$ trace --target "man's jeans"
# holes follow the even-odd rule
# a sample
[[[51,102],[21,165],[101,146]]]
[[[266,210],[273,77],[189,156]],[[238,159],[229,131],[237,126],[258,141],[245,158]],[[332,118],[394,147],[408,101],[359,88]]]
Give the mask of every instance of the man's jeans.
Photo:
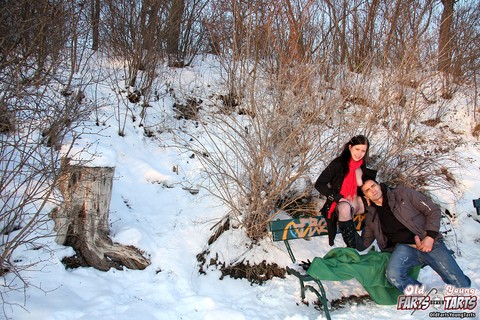
[[[466,287],[470,287],[471,281],[463,272],[458,265],[452,255],[450,250],[446,246],[442,240],[435,241],[431,252],[423,252],[411,246],[404,244],[397,244],[390,258],[386,271],[386,276],[389,282],[402,292],[409,285],[422,285],[418,281],[410,277],[409,274],[413,267],[420,265],[428,265],[439,275],[446,284],[452,285],[458,288]]]

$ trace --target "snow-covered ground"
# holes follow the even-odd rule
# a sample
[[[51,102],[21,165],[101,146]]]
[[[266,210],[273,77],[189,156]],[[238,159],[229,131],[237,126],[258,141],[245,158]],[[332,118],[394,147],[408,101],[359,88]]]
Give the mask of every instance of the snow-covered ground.
[[[100,156],[96,163],[115,166],[115,176],[110,211],[111,235],[114,241],[134,246],[144,251],[151,261],[151,265],[141,271],[127,269],[104,272],[91,268],[66,269],[61,262],[63,257],[73,255],[72,248],[57,245],[52,237],[42,238],[40,249],[27,246],[16,252],[15,259],[17,263],[26,265],[40,261],[22,273],[23,280],[30,285],[23,291],[23,282],[12,274],[5,275],[5,281],[9,286],[20,290],[3,292],[5,315],[14,320],[31,319],[100,319],[104,320],[143,319],[227,319],[231,320],[274,319],[294,320],[325,319],[324,315],[312,305],[301,304],[297,279],[291,276],[269,280],[263,285],[251,284],[246,280],[221,277],[221,272],[212,267],[204,274],[199,274],[199,265],[196,256],[205,249],[213,226],[227,212],[224,206],[200,187],[198,195],[190,193],[187,188],[194,188],[202,181],[200,164],[185,153],[170,147],[168,135],[154,139],[146,138],[136,123],[127,123],[125,137],[118,136],[118,126],[114,117],[110,117],[101,136],[84,136],[83,146],[93,141]],[[464,167],[456,170],[457,179],[462,182],[459,196],[453,200],[442,199],[456,215],[449,228],[455,230],[447,233],[447,243],[455,250],[458,263],[471,279],[478,300],[480,285],[480,224],[471,201],[480,197],[480,153],[478,141],[466,135],[466,144],[458,148],[459,157],[469,158]],[[274,243],[267,239],[250,251],[245,250],[245,236],[240,229],[226,231],[215,244],[216,250],[224,255],[220,260],[242,259],[275,262],[281,266],[289,264],[289,258],[282,242]],[[333,319],[432,319],[430,312],[438,310],[431,307],[425,311],[402,311],[393,306],[379,306],[370,301],[363,304],[350,303],[331,313]],[[323,255],[330,249],[325,236],[307,241],[299,240],[292,244],[297,256],[301,260]],[[325,282],[328,297],[335,300],[344,296],[366,294],[355,279],[344,282]],[[420,280],[429,286],[443,290],[444,282],[428,267],[421,270]],[[160,118],[168,101],[160,99],[149,112],[157,113]],[[189,83],[184,76],[185,84],[194,88],[202,84],[199,79]],[[460,130],[471,122],[457,122],[455,127]],[[197,73],[206,77],[209,69],[204,66]],[[336,238],[336,246],[344,246],[340,236]],[[473,312],[479,315],[479,306]],[[463,132],[472,131],[469,126]],[[186,121],[179,120],[178,125]]]

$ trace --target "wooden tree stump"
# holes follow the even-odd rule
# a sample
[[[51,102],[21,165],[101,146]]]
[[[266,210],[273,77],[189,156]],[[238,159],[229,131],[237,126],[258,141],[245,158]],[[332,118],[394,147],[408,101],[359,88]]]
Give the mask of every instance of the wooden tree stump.
[[[109,236],[108,221],[114,171],[113,167],[90,167],[71,165],[68,160],[63,160],[58,187],[64,198],[64,200],[60,208],[52,213],[57,233],[56,243],[73,247],[76,253],[76,260],[79,260],[81,265],[87,265],[106,272],[112,267],[120,270],[124,266],[131,269],[138,269],[142,270],[150,264],[149,260],[143,257],[140,250],[132,246],[126,246],[113,242]]]

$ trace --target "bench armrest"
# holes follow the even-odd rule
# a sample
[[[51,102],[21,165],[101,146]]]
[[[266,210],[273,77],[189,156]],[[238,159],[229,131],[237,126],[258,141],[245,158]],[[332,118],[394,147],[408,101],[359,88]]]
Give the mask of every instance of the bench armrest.
[[[310,275],[308,275],[306,270],[301,266],[297,263],[295,263],[287,266],[286,269],[288,273],[302,279],[302,280],[306,281],[313,280]]]

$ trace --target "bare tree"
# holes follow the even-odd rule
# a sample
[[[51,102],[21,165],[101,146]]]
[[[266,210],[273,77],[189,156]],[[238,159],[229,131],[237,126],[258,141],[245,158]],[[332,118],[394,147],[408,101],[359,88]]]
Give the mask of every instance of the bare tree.
[[[451,31],[452,35],[450,39],[452,43],[452,59],[451,72],[457,81],[464,82],[465,80],[469,81],[475,78],[473,74],[478,73],[480,61],[479,61],[480,31],[473,26],[480,24],[480,7],[472,3],[456,3]]]
[[[379,12],[382,2],[381,0],[376,0],[360,2],[354,1],[344,1],[337,3],[332,0],[328,0],[327,3],[329,12],[332,18],[332,26],[335,30],[335,45],[340,48],[340,57],[339,61],[342,63],[347,63],[351,71],[360,72],[370,67],[375,51],[374,43],[378,42],[378,37],[381,30],[378,26],[382,24],[379,21]]]
[[[441,0],[443,7],[441,19],[440,24],[439,36],[438,49],[438,70],[442,72],[449,73],[451,69],[452,49],[452,34],[451,30],[454,13],[454,6],[455,0]]]
[[[107,2],[105,7],[106,13],[104,17],[105,21],[105,37],[107,45],[104,50],[112,60],[121,59],[126,62],[111,70],[104,70],[112,90],[118,94],[118,106],[116,114],[119,122],[119,135],[123,136],[127,117],[132,114],[131,111],[136,104],[140,104],[142,108],[142,115],[146,115],[146,111],[151,100],[155,95],[155,88],[151,88],[158,75],[158,69],[165,57],[165,52],[162,45],[163,41],[162,30],[167,14],[165,2],[161,1],[142,0],[135,5],[131,5],[130,1],[115,2]]]
[[[77,45],[75,37],[80,31],[77,17],[73,18],[71,13],[78,9],[71,1],[53,4],[49,1],[11,1],[3,3],[0,15],[0,49],[2,58],[0,62],[0,141],[0,232],[2,236],[0,244],[0,276],[8,272],[18,277],[27,286],[31,285],[21,274],[24,268],[33,266],[20,261],[13,261],[14,253],[23,246],[28,245],[37,248],[49,249],[39,238],[53,235],[48,232],[47,224],[51,221],[48,215],[50,207],[58,204],[61,200],[56,192],[56,183],[59,172],[61,155],[69,155],[72,146],[81,133],[82,123],[91,113],[92,105],[84,101],[82,79],[72,82],[72,74],[78,71],[79,62],[77,54],[83,51]],[[2,291],[1,298],[5,306],[9,303]],[[9,284],[5,284],[4,289],[10,289]]]
[[[161,43],[162,38],[161,35],[162,15],[164,15],[166,9],[163,2],[157,1],[144,0],[136,5],[131,5],[130,1],[116,2],[108,2],[106,6],[105,25],[105,35],[109,56],[113,58],[120,58],[126,60],[127,81],[126,86],[143,90],[142,84],[137,84],[139,72],[147,70],[153,70],[159,65],[162,60],[163,54]]]
[[[97,51],[99,47],[100,37],[100,19],[101,1],[99,0],[91,0],[90,3],[91,18],[92,24],[92,49],[93,51]]]
[[[168,19],[166,27],[166,52],[168,56],[169,64],[171,66],[184,66],[184,61],[178,61],[179,53],[179,47],[181,34],[181,30],[182,20],[185,9],[185,0],[171,0],[168,16]]]

